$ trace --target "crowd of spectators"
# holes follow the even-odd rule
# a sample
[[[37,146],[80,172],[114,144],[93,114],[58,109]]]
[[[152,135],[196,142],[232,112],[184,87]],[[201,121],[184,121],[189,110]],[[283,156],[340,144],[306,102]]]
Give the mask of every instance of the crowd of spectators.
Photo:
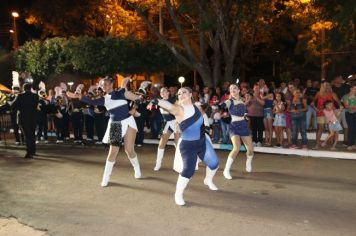
[[[239,82],[241,96],[244,100],[247,108],[246,115],[252,134],[253,144],[258,147],[265,146],[273,146],[277,148],[300,148],[305,149],[309,148],[318,149],[330,145],[330,150],[336,150],[339,139],[339,133],[343,133],[344,137],[342,144],[349,150],[356,150],[355,142],[356,132],[356,82],[346,81],[340,75],[330,81],[306,80],[304,84],[300,79],[278,84],[272,82],[268,84],[262,79],[255,83]],[[49,143],[48,135],[54,132],[57,144],[71,140],[69,134],[73,133],[74,137],[73,141],[79,144],[83,143],[83,133],[86,133],[86,142],[92,142],[99,145],[103,137],[109,117],[104,107],[96,107],[87,105],[77,100],[73,100],[66,97],[65,90],[55,94],[54,90],[49,90],[48,94],[44,91],[38,93],[40,98],[37,117],[37,142]],[[225,82],[219,87],[212,88],[195,85],[192,89],[193,100],[201,105],[205,111],[209,119],[211,139],[213,143],[230,144],[229,132],[229,124],[231,120],[228,110],[219,105],[230,98],[229,93],[230,82]],[[137,134],[136,145],[141,146],[145,138],[158,139],[164,122],[157,106],[148,111],[145,103],[130,103],[131,111],[135,118],[139,130]],[[159,95],[159,86],[152,85],[146,88],[144,92],[147,102]],[[93,87],[85,93],[94,99],[105,95],[101,87]],[[17,144],[22,144],[21,135],[16,122],[12,122],[12,129],[15,134]],[[316,134],[316,144],[311,146],[308,140],[307,132]],[[168,88],[172,97],[176,96],[178,88],[173,86]],[[322,134],[326,130],[329,134],[325,140],[321,140]],[[9,109],[12,118],[16,120],[16,111]],[[300,143],[298,137],[300,133],[301,138]]]

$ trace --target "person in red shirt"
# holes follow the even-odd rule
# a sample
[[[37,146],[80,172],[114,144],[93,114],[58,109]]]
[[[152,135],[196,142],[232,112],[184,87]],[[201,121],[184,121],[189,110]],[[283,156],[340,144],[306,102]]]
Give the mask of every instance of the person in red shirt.
[[[320,145],[321,136],[325,126],[327,123],[325,119],[324,112],[323,114],[324,104],[328,101],[330,101],[334,103],[336,102],[339,106],[340,105],[340,101],[336,94],[332,92],[332,90],[330,84],[324,80],[324,81],[321,82],[321,84],[319,92],[315,95],[314,100],[315,107],[317,112],[317,118],[318,128],[316,138],[316,146],[312,149],[318,149]]]

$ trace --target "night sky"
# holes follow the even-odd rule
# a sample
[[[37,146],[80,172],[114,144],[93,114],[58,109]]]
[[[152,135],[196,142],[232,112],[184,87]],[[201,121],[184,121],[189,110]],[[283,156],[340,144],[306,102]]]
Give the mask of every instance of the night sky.
[[[25,21],[26,9],[31,6],[31,0],[0,0],[0,48],[8,50],[11,50],[12,44],[12,36],[9,32],[10,29],[12,29],[12,25],[13,19],[11,15],[11,11],[16,11],[21,15],[17,20],[18,35],[19,39],[20,45],[25,41],[38,36],[37,30],[33,26],[29,26]]]

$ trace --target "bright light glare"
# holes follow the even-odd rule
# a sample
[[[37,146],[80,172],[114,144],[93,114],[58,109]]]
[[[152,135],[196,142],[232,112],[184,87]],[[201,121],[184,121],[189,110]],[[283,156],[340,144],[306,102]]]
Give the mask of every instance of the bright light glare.
[[[16,18],[19,17],[19,13],[17,12],[12,12],[12,16]]]
[[[180,83],[184,83],[185,82],[185,78],[182,76],[178,78],[178,80]]]

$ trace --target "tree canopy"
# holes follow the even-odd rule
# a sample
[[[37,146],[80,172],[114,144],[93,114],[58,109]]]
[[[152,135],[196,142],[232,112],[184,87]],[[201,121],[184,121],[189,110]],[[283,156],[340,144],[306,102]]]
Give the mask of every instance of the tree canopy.
[[[22,46],[15,54],[15,62],[17,70],[30,73],[36,79],[41,80],[45,80],[52,75],[58,75],[65,72],[78,73],[86,74],[92,77],[118,73],[130,73],[134,74],[145,73],[164,72],[170,74],[175,74],[184,69],[182,65],[178,63],[176,59],[166,47],[158,43],[149,41],[145,42],[141,42],[131,39],[122,39],[110,37],[96,38],[84,36],[83,37],[57,38],[53,38],[42,41],[31,41]]]
[[[140,40],[129,43],[132,51],[136,43],[146,44],[158,39],[183,64],[189,68],[196,70],[206,85],[213,86],[223,80],[233,81],[237,76],[243,79],[250,75],[265,75],[271,73],[270,65],[277,63],[281,74],[289,74],[295,76],[315,76],[320,70],[320,56],[324,54],[334,70],[348,70],[355,61],[356,33],[356,2],[352,0],[82,0],[74,1],[34,0],[26,21],[43,29],[43,38],[56,36],[65,37],[84,35],[93,37],[104,36],[134,38]],[[83,39],[96,52],[99,46],[90,40]],[[123,67],[130,71],[137,69],[133,63]],[[107,47],[117,47],[116,43],[106,39]],[[91,62],[78,62],[74,65],[90,65]],[[149,53],[150,47],[140,53]],[[70,44],[81,48],[74,41]],[[101,56],[95,53],[94,58]],[[126,50],[122,49],[123,56]],[[155,60],[152,56],[149,61]],[[101,73],[102,68],[96,73]]]

